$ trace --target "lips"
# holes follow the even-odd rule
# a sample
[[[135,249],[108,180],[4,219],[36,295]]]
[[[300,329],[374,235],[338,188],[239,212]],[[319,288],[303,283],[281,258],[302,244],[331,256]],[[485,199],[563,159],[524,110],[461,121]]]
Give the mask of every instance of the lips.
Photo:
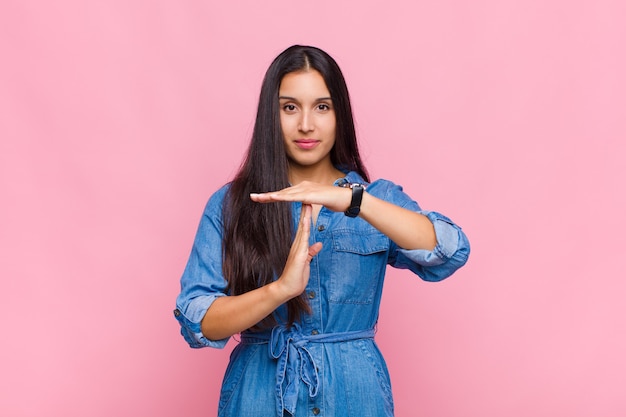
[[[312,149],[317,146],[320,142],[319,140],[313,139],[298,139],[294,141],[297,146],[301,149],[306,149],[304,150]]]

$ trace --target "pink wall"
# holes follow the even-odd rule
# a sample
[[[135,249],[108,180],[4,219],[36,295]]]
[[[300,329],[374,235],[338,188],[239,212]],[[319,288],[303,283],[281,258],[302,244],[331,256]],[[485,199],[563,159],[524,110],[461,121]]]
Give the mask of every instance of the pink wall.
[[[351,89],[362,146],[371,174],[401,183],[425,208],[443,211],[465,227],[474,247],[469,264],[454,277],[438,285],[421,282],[404,272],[390,271],[377,338],[389,361],[399,416],[464,417],[526,416],[626,416],[626,271],[624,266],[626,194],[623,185],[626,148],[625,2],[605,0],[587,1],[508,0],[385,2],[319,0],[315,2],[108,1],[104,2],[8,0],[0,4],[0,296],[2,300],[0,359],[0,415],[16,417],[47,416],[215,416],[217,393],[230,349],[193,351],[185,345],[171,312],[182,272],[205,200],[235,171],[250,135],[258,92],[264,70],[277,52],[294,43],[315,44],[329,51],[343,67]]]

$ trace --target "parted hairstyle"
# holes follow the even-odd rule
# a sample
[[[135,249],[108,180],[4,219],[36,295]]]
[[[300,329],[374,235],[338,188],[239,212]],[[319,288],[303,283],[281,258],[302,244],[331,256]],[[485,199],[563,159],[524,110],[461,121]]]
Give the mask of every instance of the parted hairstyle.
[[[369,183],[368,175],[359,154],[350,100],[345,80],[339,67],[333,58],[317,47],[293,45],[275,58],[266,73],[262,84],[253,134],[244,160],[228,189],[223,208],[224,230],[222,246],[223,258],[223,272],[228,284],[227,292],[232,295],[239,295],[270,283],[282,273],[289,253],[295,230],[291,207],[291,203],[279,202],[264,204],[254,202],[249,198],[250,193],[276,191],[289,186],[288,163],[280,121],[279,90],[282,79],[287,73],[316,70],[321,74],[330,93],[336,119],[336,134],[335,143],[331,151],[331,161],[338,169],[358,172]],[[305,313],[311,313],[305,297],[301,295],[287,302],[287,322],[290,326]],[[270,315],[255,327],[260,330],[277,324],[277,317]]]

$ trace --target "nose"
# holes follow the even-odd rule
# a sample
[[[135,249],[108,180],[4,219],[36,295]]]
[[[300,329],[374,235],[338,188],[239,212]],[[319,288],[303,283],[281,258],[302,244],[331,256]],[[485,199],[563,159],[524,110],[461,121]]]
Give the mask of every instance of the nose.
[[[313,130],[314,130],[314,125],[313,118],[310,112],[306,110],[301,113],[301,116],[299,126],[299,130],[302,132],[309,132]]]

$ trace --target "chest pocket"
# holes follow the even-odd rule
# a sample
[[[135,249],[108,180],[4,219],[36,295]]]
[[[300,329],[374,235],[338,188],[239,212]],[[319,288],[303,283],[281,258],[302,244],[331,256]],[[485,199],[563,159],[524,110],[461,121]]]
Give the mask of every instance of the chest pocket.
[[[333,246],[332,257],[332,268],[329,286],[329,302],[339,304],[371,304],[382,289],[382,285],[388,257],[389,240],[386,236],[374,229],[365,231],[361,230],[341,229],[333,231],[332,242]]]

